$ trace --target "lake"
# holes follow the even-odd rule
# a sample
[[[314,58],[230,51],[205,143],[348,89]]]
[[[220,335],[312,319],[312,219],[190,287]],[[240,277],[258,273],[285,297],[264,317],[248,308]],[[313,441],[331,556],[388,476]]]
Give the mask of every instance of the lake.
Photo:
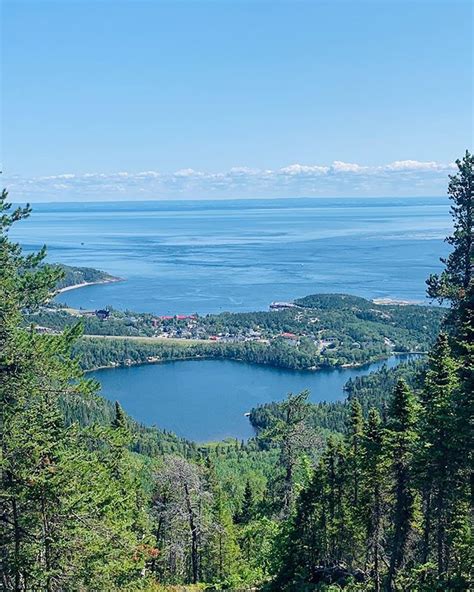
[[[75,307],[100,308],[110,305],[116,308],[167,314],[265,310],[272,300],[289,300],[316,292],[345,292],[369,298],[384,297],[420,300],[424,298],[426,276],[440,269],[439,257],[446,255],[447,245],[442,241],[451,229],[448,199],[440,198],[332,198],[166,202],[123,202],[111,203],[35,204],[32,217],[15,225],[11,235],[29,250],[36,249],[47,241],[50,261],[99,268],[124,278],[125,282],[101,286],[94,286],[62,294],[59,299]]]
[[[377,362],[364,367],[311,371],[293,371],[226,360],[202,360],[180,361],[102,370],[91,373],[102,385],[101,394],[112,401],[117,400],[130,415],[142,423],[170,430],[181,436],[200,442],[230,438],[247,439],[255,434],[244,414],[257,405],[268,402],[282,400],[290,392],[297,393],[305,389],[311,390],[311,401],[336,401],[344,398],[343,386],[351,378],[365,375],[386,365],[392,368],[401,361],[414,356],[392,356],[385,362]]]

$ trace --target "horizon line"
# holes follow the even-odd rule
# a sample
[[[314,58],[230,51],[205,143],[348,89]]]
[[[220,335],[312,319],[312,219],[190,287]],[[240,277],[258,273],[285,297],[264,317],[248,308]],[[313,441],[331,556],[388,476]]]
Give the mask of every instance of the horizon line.
[[[249,202],[253,201],[318,200],[331,200],[348,199],[352,200],[375,199],[432,199],[445,198],[448,194],[427,194],[425,195],[366,195],[362,196],[354,195],[340,196],[342,195],[332,196],[295,196],[247,197],[193,198],[178,198],[134,199],[106,199],[70,200],[66,199],[44,200],[39,201],[33,200],[9,201],[13,205],[26,205],[75,204],[100,204],[123,203],[133,204],[140,203],[188,202],[220,202],[243,201]]]

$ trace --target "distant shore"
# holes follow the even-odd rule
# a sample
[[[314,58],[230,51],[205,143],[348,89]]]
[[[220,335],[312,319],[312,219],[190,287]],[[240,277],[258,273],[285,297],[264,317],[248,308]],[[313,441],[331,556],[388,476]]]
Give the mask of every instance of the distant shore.
[[[125,281],[121,278],[109,278],[90,282],[83,282],[78,284],[74,284],[57,290],[57,294],[69,291],[78,289],[89,286],[96,285],[100,285]]]
[[[418,300],[409,300],[397,299],[385,297],[386,298],[378,298],[372,299],[372,302],[377,305],[397,305],[401,306],[416,305],[423,305],[425,302]]]

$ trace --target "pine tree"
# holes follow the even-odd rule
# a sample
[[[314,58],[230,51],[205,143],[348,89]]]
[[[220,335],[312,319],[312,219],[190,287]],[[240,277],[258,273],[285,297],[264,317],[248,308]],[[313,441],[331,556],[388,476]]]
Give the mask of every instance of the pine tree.
[[[296,505],[295,513],[284,526],[278,542],[281,555],[279,569],[272,589],[281,590],[295,586],[311,581],[313,568],[328,560],[327,508],[325,497],[326,475],[324,464],[320,463],[314,472],[310,484],[301,492]]]
[[[450,177],[448,193],[453,203],[451,210],[454,228],[453,234],[445,240],[454,248],[448,258],[441,260],[446,266],[441,275],[429,277],[428,283],[428,294],[441,300],[448,300],[452,306],[446,324],[452,357],[459,362],[456,371],[458,383],[450,394],[452,419],[448,428],[449,448],[445,461],[449,469],[441,471],[447,480],[445,486],[449,492],[449,501],[444,493],[438,492],[435,497],[437,508],[434,515],[445,514],[451,504],[455,509],[456,520],[451,520],[450,534],[439,534],[437,545],[437,560],[438,572],[445,581],[454,574],[462,580],[467,572],[468,554],[461,550],[473,544],[472,523],[469,516],[469,509],[472,505],[474,482],[472,431],[474,420],[474,231],[474,156],[466,151],[464,159],[456,161],[458,173]],[[438,454],[433,451],[431,462],[439,462]],[[440,516],[437,523],[449,520],[446,515],[442,521]],[[432,390],[432,385],[428,385],[428,391]],[[425,531],[430,529],[425,523]]]
[[[245,524],[249,522],[253,517],[255,509],[254,496],[252,488],[249,480],[247,480],[244,491],[244,493],[240,511],[239,511],[235,517],[235,522],[239,524]]]
[[[293,509],[296,496],[295,477],[297,467],[304,452],[315,448],[317,439],[313,430],[308,424],[309,406],[308,400],[309,391],[304,391],[298,394],[289,394],[287,399],[281,405],[282,417],[262,436],[280,445],[280,461],[284,471],[282,482],[282,490],[280,495],[283,516],[288,516]]]
[[[430,557],[433,547],[439,577],[444,577],[447,568],[448,548],[448,529],[454,508],[453,504],[454,468],[456,463],[454,399],[454,393],[458,386],[457,365],[452,356],[447,335],[442,332],[429,356],[429,364],[422,393],[421,436],[422,447],[419,454],[421,484],[424,492],[424,527],[423,558],[426,562]]]
[[[446,265],[444,271],[439,275],[431,275],[427,281],[429,296],[441,300],[448,300],[457,308],[460,302],[465,298],[473,280],[474,252],[474,238],[473,234],[474,212],[474,156],[467,151],[462,160],[457,159],[458,174],[450,176],[448,194],[453,203],[451,210],[454,226],[454,233],[445,240],[454,248],[447,259],[440,260]]]
[[[364,487],[361,499],[365,529],[366,565],[370,572],[375,592],[380,592],[382,583],[383,562],[386,552],[384,543],[385,539],[388,482],[389,470],[385,446],[383,427],[377,410],[371,409],[368,415],[368,419],[364,431],[362,461]]]
[[[202,576],[205,581],[211,582],[218,586],[237,585],[241,583],[240,577],[241,573],[241,558],[240,549],[237,542],[237,535],[228,501],[216,473],[215,467],[209,455],[205,462],[205,476],[212,499],[209,509],[208,531],[203,552],[202,565]]]
[[[14,223],[29,216],[30,208],[18,208],[12,212],[4,191],[0,197],[0,399],[2,410],[2,471],[1,476],[2,510],[2,582],[4,589],[17,592],[25,590],[51,591],[71,589],[91,589],[93,581],[100,575],[102,586],[112,590],[139,578],[145,560],[139,548],[138,537],[122,514],[116,515],[116,508],[122,498],[122,490],[110,476],[108,465],[101,457],[109,445],[103,435],[83,432],[75,425],[66,427],[59,400],[90,397],[95,387],[93,381],[84,379],[77,360],[71,358],[71,347],[82,331],[80,326],[71,327],[59,335],[41,335],[28,325],[28,313],[47,303],[52,296],[61,272],[44,264],[45,250],[25,256],[19,245],[10,242],[8,232]]]
[[[393,590],[396,573],[405,564],[409,550],[409,544],[410,536],[413,531],[416,511],[416,495],[413,472],[413,456],[418,440],[417,430],[418,406],[415,396],[404,381],[400,380],[396,386],[391,406],[388,433],[391,457],[391,467],[394,483],[393,492],[395,501],[393,511],[393,531],[390,560],[387,582],[387,590]]]
[[[361,404],[357,398],[353,398],[350,403],[351,411],[348,429],[348,444],[350,452],[349,463],[352,485],[352,504],[356,510],[359,504],[360,470],[360,451],[364,425],[364,418]]]

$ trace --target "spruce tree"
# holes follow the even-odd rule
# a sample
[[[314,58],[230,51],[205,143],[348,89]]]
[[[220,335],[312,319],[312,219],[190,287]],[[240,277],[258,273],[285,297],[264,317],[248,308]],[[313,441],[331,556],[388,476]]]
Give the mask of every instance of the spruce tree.
[[[362,511],[365,527],[366,564],[373,582],[375,592],[380,592],[382,584],[383,564],[386,553],[385,544],[387,500],[389,483],[389,465],[386,452],[383,428],[379,413],[374,409],[370,409],[367,422],[364,431],[362,460],[363,476]]]
[[[114,407],[115,414],[114,418],[112,422],[112,426],[114,429],[127,431],[127,422],[125,414],[121,406],[117,400]]]
[[[281,486],[278,496],[283,517],[287,517],[293,509],[297,491],[295,480],[297,469],[305,452],[314,449],[317,441],[316,435],[308,423],[309,411],[309,405],[308,401],[309,391],[305,390],[298,394],[289,394],[286,400],[281,405],[281,417],[261,436],[279,444],[280,450],[280,461],[284,471],[281,481]]]
[[[110,447],[107,434],[82,431],[77,425],[65,426],[60,400],[91,397],[96,384],[84,379],[77,360],[72,358],[71,347],[81,334],[80,326],[72,327],[57,335],[38,334],[29,323],[29,313],[50,301],[61,274],[60,269],[44,264],[45,248],[34,254],[24,255],[20,246],[9,240],[9,231],[13,224],[30,216],[29,207],[12,210],[4,191],[0,197],[0,399],[2,411],[2,469],[0,482],[2,498],[2,585],[5,590],[19,592],[25,590],[52,591],[94,588],[98,576],[104,589],[116,590],[140,579],[145,560],[142,547],[146,539],[135,533],[124,514],[116,511],[123,498],[123,490],[111,476],[103,454]]]
[[[206,538],[202,561],[202,576],[205,581],[213,583],[217,586],[237,585],[241,583],[240,549],[237,542],[236,528],[232,519],[232,515],[227,498],[217,476],[214,464],[209,456],[205,459],[205,476],[209,491],[212,496],[209,511],[208,535]]]
[[[465,552],[460,550],[473,545],[472,522],[469,515],[473,497],[474,485],[472,434],[474,422],[474,231],[474,156],[466,151],[464,159],[456,161],[458,173],[450,177],[448,193],[453,203],[451,209],[454,231],[446,240],[454,248],[449,256],[441,261],[446,265],[441,275],[431,275],[427,283],[429,296],[448,301],[452,305],[446,324],[452,357],[459,362],[456,371],[458,383],[451,393],[451,419],[448,436],[450,457],[445,458],[449,469],[442,472],[449,481],[449,500],[437,493],[438,505],[442,503],[442,508],[437,507],[435,514],[444,514],[452,503],[456,510],[456,520],[451,522],[450,535],[440,534],[437,546],[437,564],[440,577],[446,578],[455,577],[464,578],[467,571],[466,564],[470,562]],[[433,451],[432,462],[437,462],[437,454]],[[432,385],[428,385],[428,391],[432,390]]]
[[[282,532],[278,540],[278,546],[281,554],[277,575],[271,590],[296,589],[299,584],[302,588],[305,583],[311,581],[314,567],[328,561],[327,509],[325,492],[326,482],[326,470],[322,462],[314,471],[310,484],[301,492],[296,505],[295,513],[287,523],[283,525]]]
[[[393,487],[394,507],[392,513],[393,532],[391,546],[389,569],[387,579],[387,590],[393,590],[396,573],[406,562],[409,551],[409,543],[414,527],[414,522],[416,511],[416,494],[413,471],[413,457],[418,441],[417,427],[418,407],[415,396],[404,381],[400,379],[395,389],[391,406],[388,432],[393,480]]]
[[[329,436],[326,450],[321,459],[325,468],[325,481],[324,494],[326,502],[327,512],[326,524],[327,554],[326,560],[332,565],[336,565],[342,562],[346,563],[350,561],[354,550],[352,546],[353,534],[351,528],[351,521],[349,511],[350,506],[348,496],[350,484],[348,478],[347,452],[343,444]]]
[[[454,399],[454,394],[458,386],[457,365],[452,356],[447,334],[441,333],[429,356],[429,363],[422,393],[422,404],[420,434],[422,446],[419,451],[420,475],[424,501],[424,519],[423,558],[426,562],[432,556],[431,549],[435,550],[433,555],[437,565],[438,576],[443,578],[447,568],[447,559],[449,555],[449,526],[454,510],[454,475],[456,461]]]
[[[253,517],[255,508],[253,491],[249,480],[247,480],[244,491],[244,493],[240,510],[235,517],[236,523],[241,524],[245,524],[249,522]]]
[[[364,420],[362,406],[357,398],[350,399],[350,416],[348,420],[346,441],[347,443],[347,456],[345,482],[345,493],[348,508],[346,520],[348,524],[346,531],[346,536],[350,536],[350,540],[348,544],[351,550],[349,558],[351,566],[355,566],[362,553],[364,541],[363,529],[361,521],[360,502],[360,498],[362,483],[362,447],[364,427]]]
[[[349,463],[352,484],[352,503],[355,509],[359,505],[360,472],[360,464],[361,442],[363,434],[364,422],[362,407],[358,399],[354,397],[350,403],[350,418],[348,424],[348,443],[350,452]]]
[[[448,194],[453,203],[451,207],[451,212],[453,219],[454,233],[445,240],[454,248],[449,256],[441,260],[445,267],[441,274],[432,274],[427,281],[429,296],[441,300],[448,300],[457,308],[466,295],[473,281],[474,247],[473,225],[474,221],[474,156],[467,151],[462,160],[457,159],[458,174],[450,176]]]

